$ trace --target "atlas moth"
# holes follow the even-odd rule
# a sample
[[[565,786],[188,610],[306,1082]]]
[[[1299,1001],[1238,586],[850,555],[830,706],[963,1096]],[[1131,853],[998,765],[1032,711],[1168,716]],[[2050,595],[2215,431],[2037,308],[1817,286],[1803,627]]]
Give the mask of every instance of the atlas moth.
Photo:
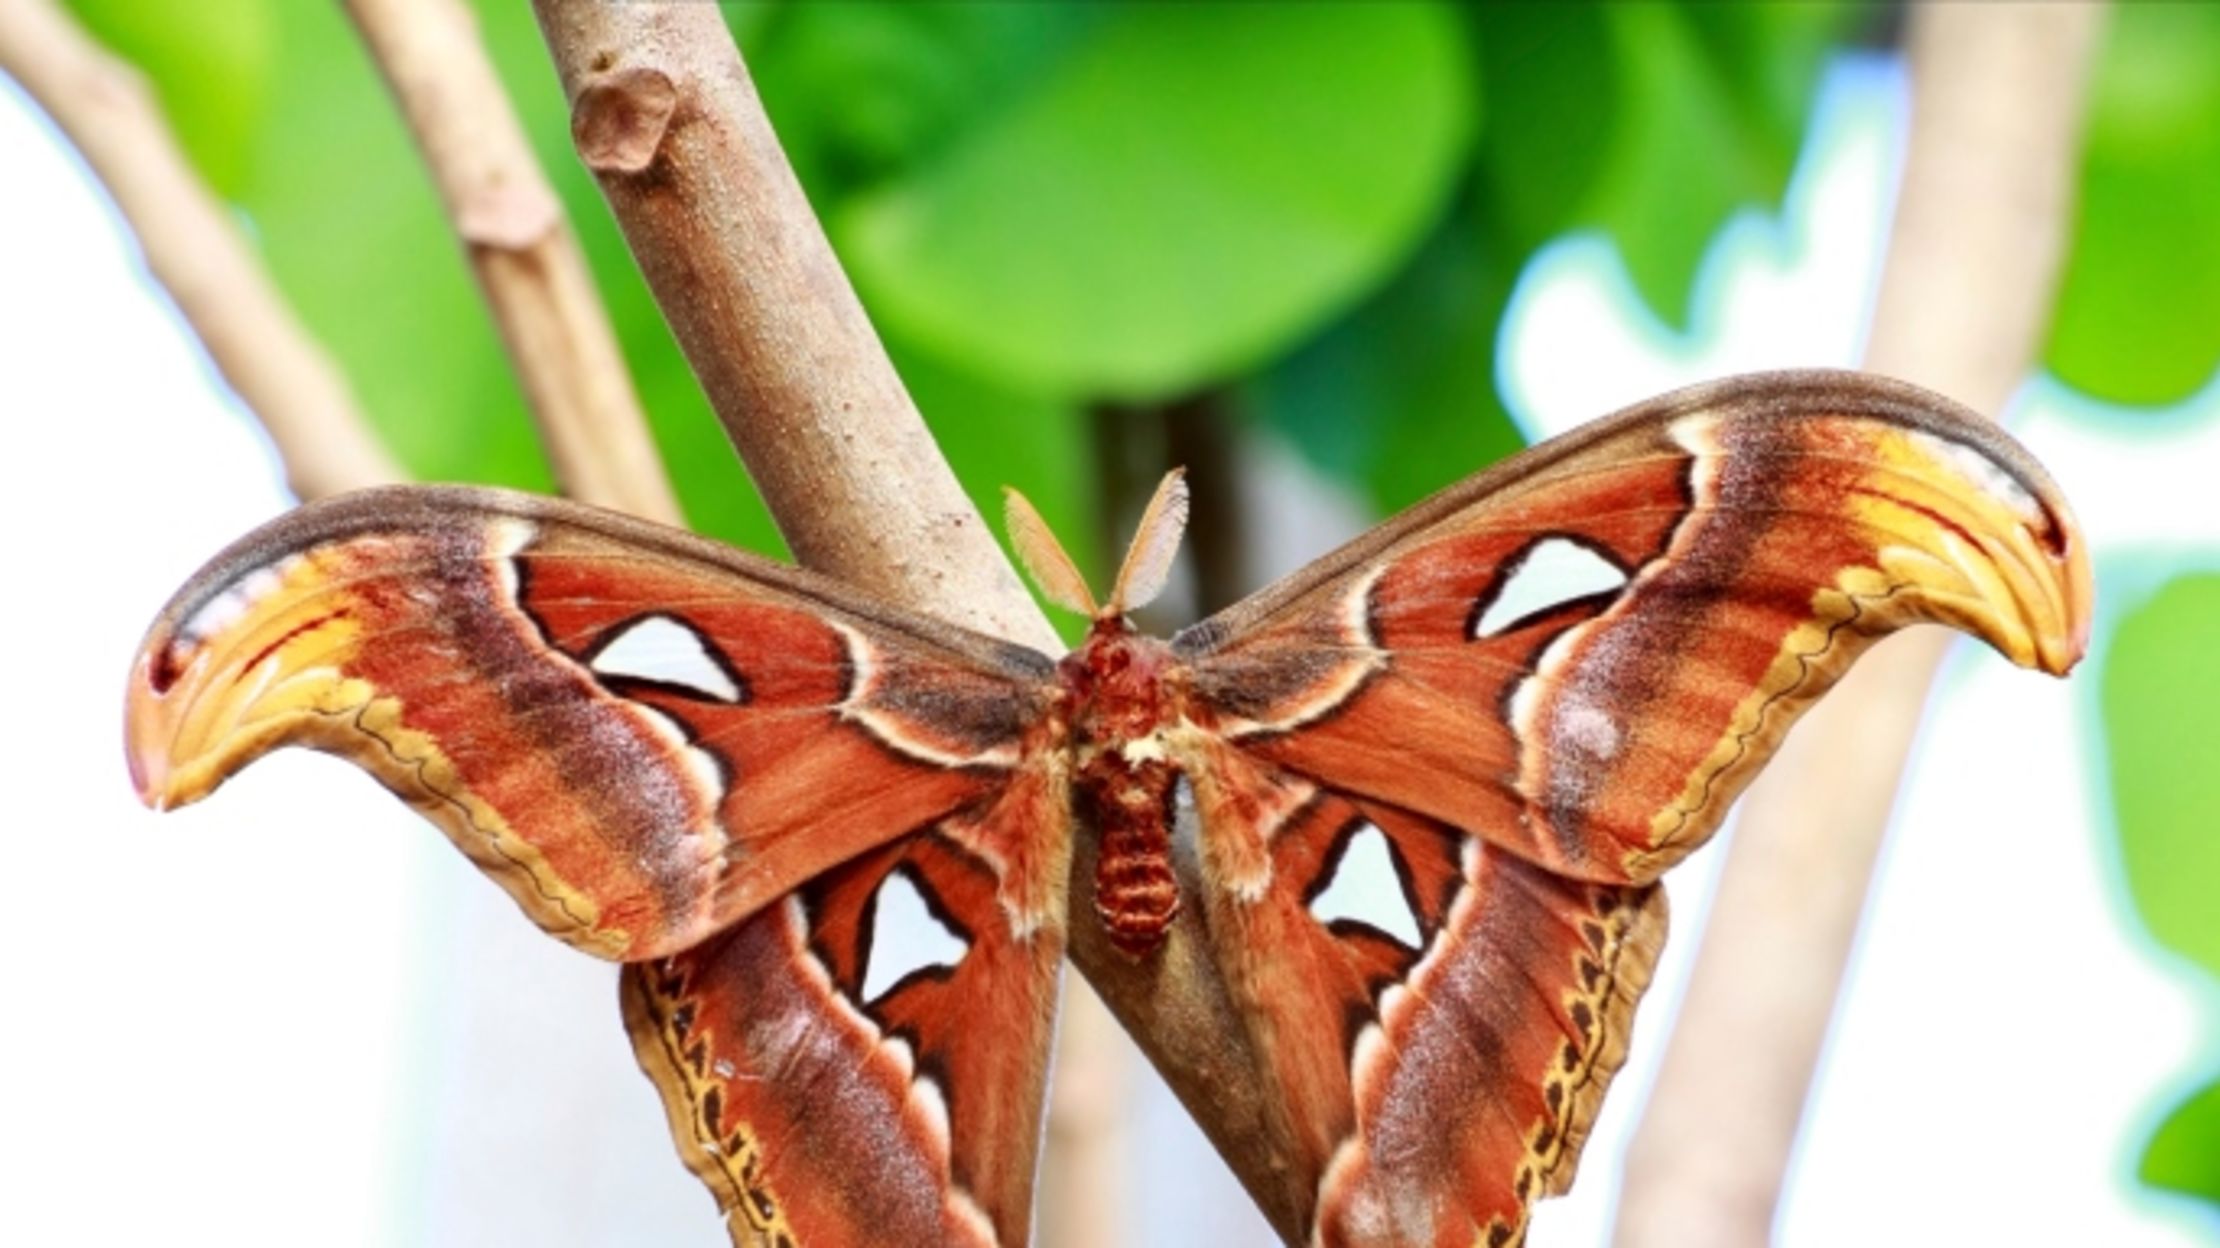
[[[1801,371],[1729,379],[1656,398],[1480,472],[1222,613],[1158,641],[1126,618],[1164,584],[1187,512],[1184,480],[1168,477],[1102,602],[1019,495],[1009,505],[1011,537],[1047,598],[1090,618],[1084,642],[1060,659],[880,603],[835,581],[677,531],[578,504],[483,488],[394,486],[311,504],[247,536],[195,574],[152,625],[129,679],[126,732],[133,783],[156,808],[195,801],[266,750],[301,744],[349,757],[417,807],[550,934],[623,964],[624,1020],[689,1167],[712,1189],[737,1244],[1022,1244],[1028,1240],[1054,1003],[1068,934],[1095,923],[1124,958],[1145,966],[1182,910],[1197,918],[1240,1025],[1227,1036],[1270,1108],[1284,1236],[1321,1245],[1514,1244],[1533,1200],[1568,1187],[1666,930],[1659,874],[1704,842],[1797,716],[1879,635],[1926,620],[1972,632],[2014,662],[2063,675],[2085,649],[2092,603],[2087,549],[2057,488],[2009,436],[1941,397],[1874,376]],[[1077,850],[1093,854],[1093,906],[1074,912],[1066,883]]]

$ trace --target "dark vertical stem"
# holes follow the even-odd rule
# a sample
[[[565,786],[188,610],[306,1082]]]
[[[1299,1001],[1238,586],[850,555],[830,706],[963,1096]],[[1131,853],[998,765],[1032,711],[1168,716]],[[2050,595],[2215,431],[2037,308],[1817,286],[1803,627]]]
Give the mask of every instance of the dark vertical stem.
[[[1229,605],[1251,587],[1246,566],[1246,522],[1235,461],[1235,411],[1225,391],[1209,390],[1157,404],[1100,403],[1089,412],[1096,460],[1102,472],[1096,517],[1104,549],[1121,555],[1137,520],[1164,474],[1174,467],[1186,467],[1192,498],[1181,573],[1166,604],[1137,613],[1149,631],[1160,633]]]
[[[1191,558],[1194,615],[1198,618],[1217,612],[1255,588],[1248,567],[1247,508],[1243,506],[1236,466],[1237,415],[1225,391],[1208,391],[1159,409],[1169,461],[1186,466],[1191,489],[1190,518],[1186,545]]]

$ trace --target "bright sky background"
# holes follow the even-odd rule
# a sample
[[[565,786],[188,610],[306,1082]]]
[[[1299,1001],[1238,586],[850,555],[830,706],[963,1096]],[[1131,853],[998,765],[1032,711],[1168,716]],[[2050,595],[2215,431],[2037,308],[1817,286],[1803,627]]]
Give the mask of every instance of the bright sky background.
[[[216,548],[287,505],[265,447],[142,273],[110,209],[12,85],[0,80],[0,168],[11,170],[0,238],[0,387],[20,448],[0,465],[11,586],[0,645],[18,658],[0,749],[9,762],[17,971],[0,1049],[7,1238],[37,1244],[710,1244],[724,1242],[704,1193],[680,1167],[616,1020],[613,973],[544,939],[430,831],[349,766],[294,751],[255,766],[208,803],[155,820],[131,799],[120,755],[120,690],[133,644],[166,595]],[[1781,1244],[2081,1242],[2139,1248],[2212,1242],[2213,1220],[2133,1185],[2134,1152],[2163,1107],[2220,1063],[2211,987],[2156,957],[2128,923],[2105,820],[2093,676],[2049,682],[1966,645],[1954,653],[1924,735],[1782,1216]],[[1499,379],[1529,427],[1547,434],[1674,384],[1753,367],[1854,362],[1896,169],[1904,88],[1890,61],[1838,65],[1784,213],[1743,215],[1718,238],[1697,289],[1696,333],[1678,336],[1643,313],[1606,241],[1573,237],[1538,257],[1517,296]],[[2220,462],[2220,384],[2176,413],[2124,420],[2039,381],[2018,402],[2012,423],[2074,499],[2099,555],[2102,651],[2113,619],[2185,559],[2220,567],[2220,509],[2211,505],[2210,466]],[[1673,878],[1676,935],[1574,1195],[1541,1208],[1532,1241],[1543,1248],[1603,1242],[1623,1142],[1658,1057],[1718,861],[1710,851]],[[1132,1170],[1149,1183],[1149,1243],[1230,1243],[1190,1176],[1206,1170],[1175,1107],[1144,1102]]]

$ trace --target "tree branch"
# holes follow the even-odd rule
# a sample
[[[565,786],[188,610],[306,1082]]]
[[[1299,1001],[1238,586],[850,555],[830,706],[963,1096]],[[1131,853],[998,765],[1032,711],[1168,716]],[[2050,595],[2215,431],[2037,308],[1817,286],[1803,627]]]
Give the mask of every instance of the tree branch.
[[[674,525],[683,522],[609,321],[559,201],[537,165],[520,122],[478,38],[475,17],[460,0],[346,0],[346,7],[407,118],[520,378],[557,481],[566,495]]]
[[[798,559],[913,607],[929,605],[948,618],[1051,650],[1056,641],[945,465],[863,313],[782,153],[716,6],[681,3],[572,4],[541,0],[534,4],[573,110],[573,134],[694,370]]]
[[[573,134],[695,372],[798,559],[908,607],[1054,652],[1061,647],[945,464],[863,312],[777,143],[754,88],[715,6],[686,3],[581,4],[534,0],[571,109]],[[1199,1118],[1282,1234],[1293,1236],[1309,1193],[1287,1166],[1289,1150],[1253,1079],[1254,1063],[1191,906],[1146,966],[1115,953],[1091,920],[1093,837],[1084,834],[1074,853],[1070,955],[1189,1105],[1209,1107]]]
[[[1894,795],[1932,674],[1950,638],[1937,629],[1878,644],[1795,731],[1745,801],[1693,979],[1655,1090],[1630,1150],[1615,1239],[1624,1248],[1691,1244],[1760,1246],[1769,1242],[1779,1191]],[[2102,22],[2098,6],[2044,4],[1922,5],[1913,10],[1909,39],[1914,106],[1906,167],[1866,367],[1911,380],[1985,411],[1999,411],[2031,367],[2047,324],[2077,177],[2083,86]]]
[[[76,145],[134,232],[151,273],[165,288],[229,385],[262,422],[282,456],[290,489],[304,499],[402,479],[405,474],[374,437],[339,370],[293,314],[222,205],[188,164],[139,73],[101,48],[51,0],[0,0],[0,69],[16,79]]]

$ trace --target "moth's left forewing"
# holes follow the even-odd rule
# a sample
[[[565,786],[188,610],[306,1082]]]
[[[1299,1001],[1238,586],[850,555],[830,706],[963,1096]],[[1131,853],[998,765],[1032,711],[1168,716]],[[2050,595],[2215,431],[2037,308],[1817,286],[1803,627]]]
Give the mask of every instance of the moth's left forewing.
[[[2067,507],[2039,468],[1999,431],[1935,395],[1861,374],[1802,373],[1753,376],[1669,395],[1517,458],[1433,499],[1279,585],[1174,639],[1189,716],[1180,751],[1195,792],[1210,933],[1317,1182],[1312,1231],[1322,1243],[1512,1242],[1522,1235],[1527,1201],[1567,1183],[1663,936],[1663,896],[1650,881],[1705,839],[1793,721],[1875,637],[1914,621],[1944,621],[1981,636],[2015,662],[2063,672],[2085,644],[2091,596],[2087,556]]]
[[[1467,828],[1526,859],[1581,879],[1644,882],[1703,842],[1794,720],[1874,638],[1913,622],[1945,622],[1980,636],[2014,662],[2062,673],[2086,645],[2091,593],[2087,554],[2068,508],[2042,470],[1999,430],[1933,394],[1863,374],[1794,373],[1741,378],[1664,397],[1480,475],[1174,642],[1191,663],[1198,702],[1253,759]]]

